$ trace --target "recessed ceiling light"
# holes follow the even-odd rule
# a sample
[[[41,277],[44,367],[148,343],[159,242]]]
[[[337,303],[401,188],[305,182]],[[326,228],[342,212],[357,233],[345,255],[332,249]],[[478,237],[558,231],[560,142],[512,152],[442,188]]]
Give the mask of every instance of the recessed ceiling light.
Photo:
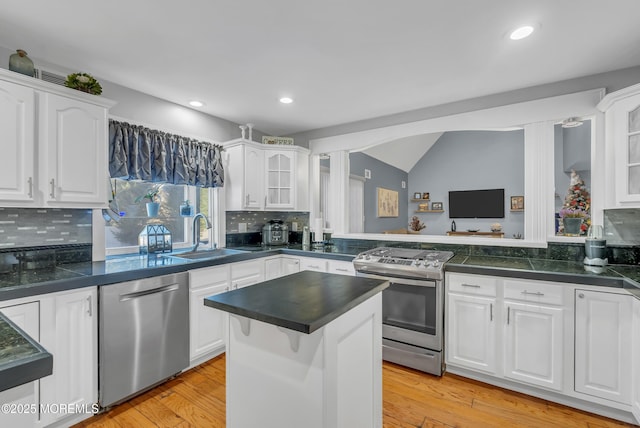
[[[520,40],[525,38],[529,36],[533,33],[535,27],[528,25],[527,26],[523,26],[518,28],[511,32],[510,37],[510,39],[515,40]]]
[[[189,105],[191,105],[193,107],[200,107],[204,106],[204,103],[200,101],[196,100],[191,100],[193,101],[189,101]]]
[[[284,104],[289,104],[293,102],[293,99],[288,97],[281,97],[279,101]]]

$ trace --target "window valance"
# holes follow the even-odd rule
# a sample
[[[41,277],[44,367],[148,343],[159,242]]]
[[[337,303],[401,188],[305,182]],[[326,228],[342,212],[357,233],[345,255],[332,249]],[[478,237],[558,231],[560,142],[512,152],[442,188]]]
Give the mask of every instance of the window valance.
[[[202,187],[223,187],[224,181],[224,172],[220,146],[131,124],[109,119],[109,173],[112,178],[121,178],[129,180],[140,180],[152,182],[163,182],[175,184],[184,184]]]

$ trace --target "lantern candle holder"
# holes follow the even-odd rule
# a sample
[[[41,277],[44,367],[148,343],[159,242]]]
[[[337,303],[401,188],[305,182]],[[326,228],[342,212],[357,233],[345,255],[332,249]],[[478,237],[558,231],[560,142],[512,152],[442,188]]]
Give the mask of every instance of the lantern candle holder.
[[[139,244],[139,254],[149,254],[171,252],[172,250],[172,238],[171,233],[163,224],[156,224],[154,225],[146,225],[140,233],[138,238]]]

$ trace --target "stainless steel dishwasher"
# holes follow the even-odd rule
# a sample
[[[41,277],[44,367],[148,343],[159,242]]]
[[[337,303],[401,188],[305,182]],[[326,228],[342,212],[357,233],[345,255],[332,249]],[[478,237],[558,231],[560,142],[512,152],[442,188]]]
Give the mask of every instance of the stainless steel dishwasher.
[[[99,405],[104,408],[118,403],[180,372],[189,365],[189,313],[188,272],[174,274],[104,286],[100,286],[99,299]]]

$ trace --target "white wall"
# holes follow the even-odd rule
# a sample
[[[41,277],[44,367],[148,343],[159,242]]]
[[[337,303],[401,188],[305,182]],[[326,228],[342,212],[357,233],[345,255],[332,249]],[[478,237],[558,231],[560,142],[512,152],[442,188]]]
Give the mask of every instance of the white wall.
[[[222,142],[241,137],[241,133],[238,124],[191,109],[102,79],[97,74],[93,76],[100,82],[103,89],[102,96],[118,102],[110,111],[110,116],[163,131],[193,138],[214,142]],[[61,74],[65,75],[82,70],[69,70],[62,65],[48,63],[30,56],[36,67],[45,67]],[[0,67],[8,69],[9,58],[16,50],[0,46]],[[263,133],[258,130],[254,129],[252,138],[256,141],[261,141]]]
[[[427,107],[415,110],[382,117],[375,118],[304,132],[292,135],[298,145],[307,147],[310,140],[326,137],[340,135],[418,121],[512,104],[527,101],[574,93],[599,88],[605,88],[608,93],[636,84],[640,82],[640,66],[619,70],[527,88],[439,105]]]

